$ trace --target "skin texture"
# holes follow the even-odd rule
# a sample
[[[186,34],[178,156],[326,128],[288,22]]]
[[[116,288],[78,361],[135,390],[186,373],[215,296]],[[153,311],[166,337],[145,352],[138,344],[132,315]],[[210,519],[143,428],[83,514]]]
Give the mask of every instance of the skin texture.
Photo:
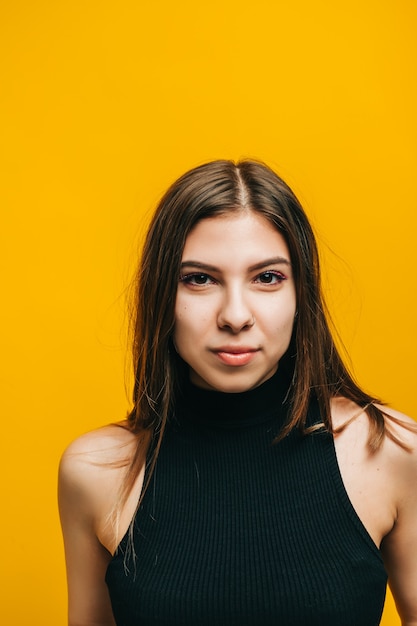
[[[296,308],[296,301],[288,250],[282,237],[264,218],[249,212],[241,212],[233,215],[210,218],[199,223],[187,237],[176,303],[175,345],[180,355],[190,365],[190,376],[195,384],[233,393],[253,388],[274,374],[290,340]],[[109,521],[116,506],[128,463],[137,445],[136,436],[121,422],[84,435],[71,444],[62,457],[59,475],[59,504],[66,554],[69,600],[69,626],[115,626],[104,576],[110,559],[131,521],[143,484],[143,470],[139,475],[115,527]],[[369,426],[368,417],[352,402],[337,396],[330,405],[335,429],[357,416],[334,440],[341,474],[348,495],[367,532],[381,550],[403,626],[417,626],[417,435],[393,423],[390,428],[413,450],[405,450],[387,438],[376,454],[371,454],[367,445]],[[384,409],[387,413],[410,423],[411,419],[390,409]]]

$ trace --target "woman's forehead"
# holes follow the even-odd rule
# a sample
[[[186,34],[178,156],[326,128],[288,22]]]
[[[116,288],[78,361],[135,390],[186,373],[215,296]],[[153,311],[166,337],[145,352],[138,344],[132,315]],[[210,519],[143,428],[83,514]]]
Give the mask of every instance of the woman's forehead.
[[[272,258],[280,258],[284,261],[291,262],[287,244],[283,236],[267,218],[252,211],[240,211],[207,218],[198,222],[187,236],[181,261],[203,261],[216,266],[221,261],[255,264],[263,259]]]

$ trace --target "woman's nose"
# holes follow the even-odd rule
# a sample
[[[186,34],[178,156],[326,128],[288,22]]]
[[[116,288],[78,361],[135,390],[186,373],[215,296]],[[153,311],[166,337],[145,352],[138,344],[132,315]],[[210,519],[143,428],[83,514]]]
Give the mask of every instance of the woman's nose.
[[[252,327],[255,323],[255,319],[248,304],[245,299],[243,294],[238,288],[225,293],[218,316],[218,326],[223,329],[227,329],[234,333],[237,333],[244,329]]]

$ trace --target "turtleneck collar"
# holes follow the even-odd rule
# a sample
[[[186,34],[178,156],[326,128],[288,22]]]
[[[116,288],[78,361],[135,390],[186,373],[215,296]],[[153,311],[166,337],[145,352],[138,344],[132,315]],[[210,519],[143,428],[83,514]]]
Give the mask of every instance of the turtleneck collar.
[[[278,369],[274,375],[256,388],[240,393],[228,393],[200,388],[194,385],[188,380],[184,387],[183,392],[178,404],[177,419],[198,424],[220,428],[240,428],[258,424],[279,416],[282,422],[287,413],[288,405],[286,398],[289,387],[288,375],[284,370]]]

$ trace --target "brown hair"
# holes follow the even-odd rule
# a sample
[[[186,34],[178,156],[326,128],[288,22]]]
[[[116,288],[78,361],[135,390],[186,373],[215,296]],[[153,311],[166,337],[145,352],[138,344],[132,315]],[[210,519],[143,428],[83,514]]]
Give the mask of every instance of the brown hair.
[[[314,234],[303,208],[289,186],[262,162],[247,160],[237,162],[218,160],[196,167],[175,181],[160,201],[149,228],[135,284],[135,300],[132,319],[133,359],[135,369],[134,406],[128,418],[130,430],[147,439],[154,438],[150,476],[158,454],[165,427],[187,374],[187,368],[172,346],[175,303],[182,254],[187,236],[197,223],[205,218],[245,209],[261,214],[284,236],[289,249],[296,287],[297,315],[289,348],[283,360],[291,375],[289,420],[280,434],[279,440],[295,427],[307,434],[315,428],[306,428],[306,417],[312,393],[316,394],[325,428],[333,433],[330,411],[330,398],[340,395],[352,400],[368,414],[370,422],[369,447],[374,451],[379,448],[385,435],[403,445],[387,427],[383,412],[375,406],[376,399],[360,389],[345,366],[332,337],[321,291],[319,258]],[[137,453],[130,466],[124,492],[126,497],[144,459],[143,445],[139,443]]]

